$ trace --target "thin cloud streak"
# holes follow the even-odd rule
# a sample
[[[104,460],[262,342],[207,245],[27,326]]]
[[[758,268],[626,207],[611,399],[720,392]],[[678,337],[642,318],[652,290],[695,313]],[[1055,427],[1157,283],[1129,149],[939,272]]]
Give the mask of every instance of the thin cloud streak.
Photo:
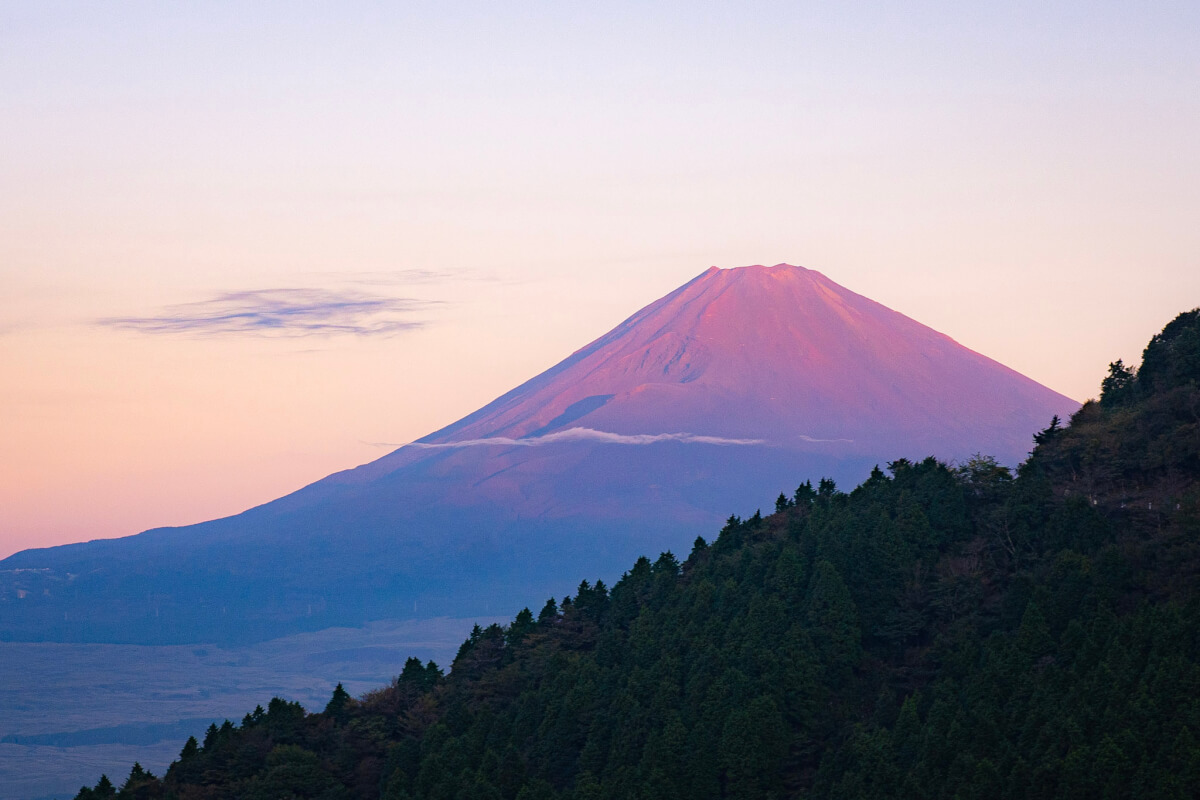
[[[768,445],[768,441],[763,439],[747,439],[700,435],[686,432],[672,433],[626,435],[580,427],[576,427],[540,436],[526,438],[492,437],[448,442],[370,443],[382,447],[411,447],[421,449],[447,449],[483,446],[505,446],[532,447],[564,442],[586,441],[607,444],[632,445],[645,445],[667,442],[729,446]],[[801,435],[802,440],[810,442],[849,442],[849,439],[820,439]]]
[[[290,288],[221,293],[209,300],[169,306],[161,314],[143,317],[116,317],[97,320],[97,325],[148,334],[177,334],[205,336],[248,335],[279,337],[325,336],[343,334],[362,336],[392,335],[425,326],[426,322],[412,316],[439,303],[434,301],[378,295],[362,291]]]
[[[409,268],[407,269],[363,271],[323,271],[304,274],[326,282],[363,286],[377,286],[434,285],[452,283],[501,283],[510,284],[518,282],[502,278],[488,270],[469,268]]]
[[[389,286],[435,284],[463,278],[465,272],[461,270],[418,268],[411,269],[341,272],[327,272],[308,273],[316,277],[325,279],[330,282],[338,282],[368,286]]]

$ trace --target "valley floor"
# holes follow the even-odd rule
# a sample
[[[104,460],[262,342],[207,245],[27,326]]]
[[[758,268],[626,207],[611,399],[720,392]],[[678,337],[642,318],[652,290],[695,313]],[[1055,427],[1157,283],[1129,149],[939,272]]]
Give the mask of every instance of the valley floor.
[[[441,619],[375,622],[361,628],[337,628],[289,636],[245,647],[225,648],[209,645],[157,646],[0,642],[0,800],[45,800],[72,797],[83,784],[91,785],[105,772],[119,784],[135,760],[158,775],[177,755],[188,735],[202,736],[209,723],[231,717],[236,723],[247,711],[277,695],[316,711],[324,707],[339,680],[353,696],[384,684],[398,673],[406,658],[413,656],[447,666],[476,621],[485,625],[496,619]]]

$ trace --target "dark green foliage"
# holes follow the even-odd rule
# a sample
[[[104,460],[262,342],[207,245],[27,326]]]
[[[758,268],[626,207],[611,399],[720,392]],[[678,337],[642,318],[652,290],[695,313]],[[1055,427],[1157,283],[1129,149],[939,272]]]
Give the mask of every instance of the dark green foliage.
[[[538,623],[543,624],[552,621],[558,617],[558,608],[556,600],[550,597],[546,602],[543,608],[539,613],[538,618]]]
[[[850,593],[842,577],[833,564],[824,559],[814,564],[805,609],[809,637],[813,644],[816,658],[840,680],[849,679],[851,671],[862,658],[860,618]]]
[[[323,714],[310,714],[278,698],[235,725],[211,726],[200,749],[192,739],[161,781],[136,768],[118,794],[106,778],[79,798],[339,798],[536,800],[738,798],[1191,798],[1200,788],[1200,592],[1200,320],[1191,311],[1154,338],[1138,374],[1114,363],[1101,402],[1085,405],[1065,428],[1057,419],[1036,435],[1034,452],[1015,474],[982,454],[953,469],[932,459],[894,461],[847,495],[826,478],[778,498],[774,516],[731,517],[713,543],[698,538],[683,564],[672,553],[638,560],[614,586],[582,581],[574,597],[548,601],[537,618],[525,608],[508,627],[474,628],[446,677],[436,665],[409,658],[392,684],[356,700],[337,690]]]
[[[1136,374],[1132,369],[1125,366],[1122,360],[1118,360],[1109,364],[1107,376],[1101,382],[1101,403],[1107,407],[1117,407],[1127,405],[1135,400],[1138,396]]]
[[[1101,404],[1107,408],[1126,406],[1156,394],[1160,395],[1179,389],[1196,389],[1200,382],[1200,308],[1179,315],[1149,342],[1143,353],[1141,367],[1135,372],[1118,360],[1109,365],[1109,373],[1102,382]]]
[[[179,761],[186,761],[196,756],[199,751],[199,746],[197,741],[194,736],[190,736],[186,742],[180,754]]]
[[[80,800],[103,800],[106,798],[112,798],[116,796],[116,790],[107,775],[101,775],[100,779],[95,787],[82,787],[76,797]]]
[[[351,701],[351,697],[345,690],[341,683],[338,683],[333,693],[331,698],[324,711],[325,715],[331,718],[339,720],[343,719],[346,715],[347,708]]]
[[[1137,379],[1144,395],[1187,386],[1195,386],[1200,380],[1200,308],[1180,315],[1165,327],[1161,333],[1154,336],[1146,347]]]
[[[1034,435],[1034,441],[1036,445],[1045,445],[1059,436],[1064,430],[1061,426],[1061,419],[1055,414],[1051,420],[1050,425],[1045,429],[1039,432]]]
[[[536,623],[530,610],[526,608],[519,612],[507,632],[507,641],[510,646],[518,645],[524,638],[536,628]]]
[[[145,770],[140,764],[135,762],[126,781],[115,796],[120,800],[150,800],[163,797],[163,788],[161,782],[151,773]],[[94,791],[98,793],[102,790],[98,787]]]

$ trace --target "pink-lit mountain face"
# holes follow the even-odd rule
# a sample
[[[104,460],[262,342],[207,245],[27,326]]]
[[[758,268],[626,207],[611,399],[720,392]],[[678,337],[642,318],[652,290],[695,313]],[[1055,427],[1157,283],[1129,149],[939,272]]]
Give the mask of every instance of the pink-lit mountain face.
[[[343,478],[364,481],[436,457],[438,477],[471,473],[474,495],[463,502],[496,502],[534,514],[554,513],[583,503],[595,509],[609,499],[602,491],[585,497],[560,485],[587,451],[592,459],[604,437],[590,432],[637,436],[685,433],[757,444],[690,444],[682,473],[706,472],[710,463],[732,459],[731,449],[753,447],[771,461],[795,461],[792,475],[816,479],[802,465],[825,465],[841,479],[863,476],[834,465],[884,463],[900,456],[962,459],[980,450],[1016,465],[1031,447],[1031,433],[1047,425],[1052,415],[1067,416],[1078,404],[927,327],[836,284],[817,271],[783,265],[709,270],[643,310],[563,362],[462,420],[421,440],[426,446],[476,442],[460,449],[408,447]],[[486,441],[505,438],[547,442],[545,447],[506,447]],[[627,452],[631,445],[607,445],[622,448],[624,460],[642,462],[649,454]],[[605,482],[609,477],[599,473],[589,480]],[[574,441],[554,443],[556,435]]]
[[[873,450],[881,440],[951,455],[959,449],[964,435],[986,440],[1010,460],[1021,459],[1029,448],[1031,431],[1044,426],[1050,416],[1075,410],[1078,404],[904,316],[832,282],[819,272],[782,264],[773,267],[713,268],[646,308],[559,365],[465,419],[423,440],[433,442],[492,437],[527,437],[576,426],[627,434],[684,430],[732,438],[765,438],[770,444],[786,447],[819,440],[850,440],[849,451]],[[988,434],[1010,435],[1013,441],[997,441]]]
[[[255,637],[371,618],[507,612],[569,589],[583,576],[612,578],[638,555],[687,550],[696,535],[712,536],[729,513],[749,513],[803,481],[831,475],[844,486],[865,478],[871,466],[902,458],[963,459],[979,451],[1016,465],[1031,447],[1033,432],[1074,411],[1078,404],[892,310],[843,288],[816,271],[781,265],[708,270],[557,365],[454,424],[365,466],[331,476],[287,497],[230,518],[179,529],[162,529],[123,539],[20,553],[0,564],[0,569],[39,569],[43,585],[25,588],[28,605],[0,604],[0,638],[184,641]],[[205,611],[217,595],[238,610],[234,618]],[[141,597],[154,597],[153,614]]]

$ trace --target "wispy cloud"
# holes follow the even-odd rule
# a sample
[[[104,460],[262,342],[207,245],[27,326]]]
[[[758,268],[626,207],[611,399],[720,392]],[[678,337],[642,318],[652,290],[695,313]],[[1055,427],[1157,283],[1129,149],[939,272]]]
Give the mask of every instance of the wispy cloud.
[[[324,271],[307,274],[321,281],[362,286],[390,286],[443,284],[468,282],[477,283],[495,283],[506,282],[491,271],[471,268],[409,268],[405,269],[362,271]]]
[[[576,427],[540,436],[524,438],[494,437],[439,443],[413,442],[403,444],[380,442],[371,444],[392,447],[412,447],[422,449],[437,449],[485,446],[508,446],[531,447],[564,442],[586,441],[622,445],[646,445],[664,442],[674,442],[730,446],[767,444],[765,440],[731,438],[685,433],[639,434],[627,435],[580,427]]]
[[[339,290],[304,288],[281,288],[222,293],[208,300],[169,306],[157,314],[141,317],[114,317],[98,320],[98,325],[149,334],[187,334],[203,336],[246,335],[293,337],[345,334],[361,336],[372,335],[390,335],[424,326],[425,322],[415,316],[438,302],[382,295],[361,290]]]
[[[420,285],[446,282],[464,277],[464,270],[421,268],[412,268],[408,269],[343,272],[324,272],[314,273],[316,276],[344,283],[374,286]]]

